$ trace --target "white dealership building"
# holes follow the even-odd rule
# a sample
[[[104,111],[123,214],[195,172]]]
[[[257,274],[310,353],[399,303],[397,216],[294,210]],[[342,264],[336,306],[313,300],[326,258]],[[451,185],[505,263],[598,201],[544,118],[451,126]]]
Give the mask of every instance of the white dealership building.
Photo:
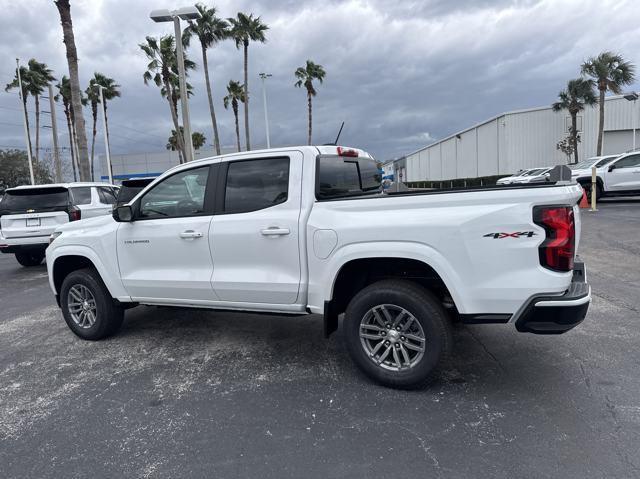
[[[407,155],[395,163],[404,163],[396,168],[397,173],[404,173],[400,179],[404,182],[436,181],[512,174],[520,169],[567,164],[570,160],[564,153],[556,148],[558,142],[567,137],[570,124],[570,118],[567,111],[555,112],[548,106],[503,113],[435,142]],[[607,97],[605,105],[604,154],[621,153],[632,149],[634,132],[640,115],[640,102],[628,100],[622,95]],[[579,160],[595,156],[598,130],[599,110],[597,105],[586,109],[578,115],[578,128],[581,140],[578,146]],[[636,132],[636,144],[640,148],[640,132]]]

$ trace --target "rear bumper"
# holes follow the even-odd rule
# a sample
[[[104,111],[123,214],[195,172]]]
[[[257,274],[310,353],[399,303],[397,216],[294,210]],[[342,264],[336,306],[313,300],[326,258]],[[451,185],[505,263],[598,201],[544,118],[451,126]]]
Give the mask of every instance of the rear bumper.
[[[561,334],[573,328],[582,322],[586,316],[591,299],[591,290],[586,280],[586,271],[583,263],[576,261],[574,268],[573,280],[568,289],[562,296],[542,296],[531,298],[514,324],[519,332],[529,332],[537,334]]]
[[[49,243],[49,236],[26,237],[20,238],[5,238],[0,235],[0,252],[5,253],[14,253],[26,251],[41,250],[45,250]]]

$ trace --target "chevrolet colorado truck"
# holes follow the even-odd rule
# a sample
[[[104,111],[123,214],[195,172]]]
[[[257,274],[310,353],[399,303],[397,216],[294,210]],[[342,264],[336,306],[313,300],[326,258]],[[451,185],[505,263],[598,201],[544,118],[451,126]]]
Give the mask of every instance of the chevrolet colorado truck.
[[[579,163],[573,167],[572,178],[583,186],[588,197],[591,198],[592,167],[596,167],[596,199],[603,197],[635,195],[640,195],[640,152],[634,151],[623,154],[595,157],[583,163]]]
[[[363,150],[334,146],[304,146],[239,153],[189,162],[165,172],[125,205],[115,208],[112,215],[70,223],[56,229],[46,253],[49,281],[68,327],[82,339],[97,340],[117,332],[123,320],[124,310],[137,304],[259,312],[284,315],[323,314],[325,336],[338,329],[338,317],[343,314],[342,331],[349,354],[360,369],[374,380],[391,387],[409,388],[425,384],[435,375],[452,348],[451,322],[502,323],[524,333],[555,334],[567,331],[585,319],[591,296],[583,264],[575,258],[580,235],[580,215],[576,205],[583,191],[575,182],[504,186],[381,194],[381,174],[374,159]]]

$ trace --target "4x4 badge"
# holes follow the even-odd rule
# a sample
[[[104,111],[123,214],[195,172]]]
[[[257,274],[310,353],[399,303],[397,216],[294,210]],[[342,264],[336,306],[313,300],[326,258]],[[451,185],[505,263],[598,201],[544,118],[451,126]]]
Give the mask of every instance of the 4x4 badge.
[[[528,231],[524,232],[520,232],[506,233],[502,232],[496,233],[489,233],[484,235],[484,237],[490,237],[494,239],[513,238],[519,238],[523,236],[530,238],[537,234],[533,231]]]

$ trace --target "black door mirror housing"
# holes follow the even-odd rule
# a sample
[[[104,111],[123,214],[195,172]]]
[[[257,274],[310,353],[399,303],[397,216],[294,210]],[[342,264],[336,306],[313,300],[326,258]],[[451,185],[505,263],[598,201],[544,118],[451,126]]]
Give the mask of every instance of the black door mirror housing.
[[[610,167],[609,165],[608,172],[612,172],[616,167],[615,165],[611,165]]]
[[[128,205],[123,205],[117,207],[113,210],[112,215],[115,221],[120,222],[133,222],[133,210],[132,206]]]

